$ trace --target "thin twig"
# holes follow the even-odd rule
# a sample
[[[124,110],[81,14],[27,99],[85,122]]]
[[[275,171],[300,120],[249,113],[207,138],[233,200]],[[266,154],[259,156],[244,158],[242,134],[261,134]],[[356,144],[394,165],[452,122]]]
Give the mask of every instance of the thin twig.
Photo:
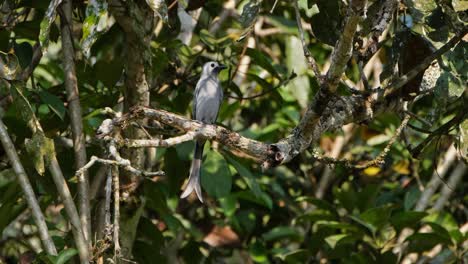
[[[121,257],[121,251],[119,239],[120,225],[119,226],[120,216],[120,189],[119,174],[118,167],[116,166],[111,166],[112,175],[112,179],[114,194],[114,219],[113,226],[114,234],[113,232],[114,248],[114,260],[116,260]]]
[[[429,128],[432,127],[432,124],[426,120],[413,113],[410,111],[406,111],[404,112],[408,114],[412,117],[420,122],[424,125]]]
[[[51,255],[57,255],[57,251],[53,241],[50,236],[45,220],[45,219],[35,195],[33,189],[19,158],[14,145],[8,133],[5,125],[0,118],[0,139],[2,143],[3,148],[7,155],[14,170],[24,194],[29,207],[31,209],[33,217],[39,232],[40,237],[46,252]]]
[[[112,165],[120,167],[136,175],[147,177],[163,176],[166,174],[162,171],[150,172],[140,170],[133,167],[128,159],[124,159],[120,157],[120,154],[116,155],[111,155],[114,157],[119,157],[115,160],[105,159],[99,158],[95,156],[92,156],[89,162],[84,166],[78,170],[77,171],[75,175],[78,175],[85,172],[91,168],[96,162],[108,165]],[[111,149],[115,149],[115,147],[111,147]],[[117,150],[113,150],[114,153]]]
[[[383,151],[373,160],[365,163],[361,165],[356,166],[356,168],[361,169],[367,168],[373,166],[380,165],[384,164],[385,160],[385,158],[398,137],[399,137],[403,129],[407,124],[411,117],[410,115],[406,114],[405,115],[400,125],[395,132],[395,133],[387,144]]]
[[[323,79],[317,64],[310,52],[305,41],[304,31],[302,25],[300,13],[298,5],[298,0],[294,0],[293,3],[295,9],[296,21],[299,32],[300,37],[303,48],[303,53],[306,58],[309,65],[313,70],[316,77],[320,84],[324,83],[323,82]]]
[[[270,15],[271,14],[274,12],[274,8],[275,9],[278,2],[278,0],[275,0],[275,1],[270,11]]]

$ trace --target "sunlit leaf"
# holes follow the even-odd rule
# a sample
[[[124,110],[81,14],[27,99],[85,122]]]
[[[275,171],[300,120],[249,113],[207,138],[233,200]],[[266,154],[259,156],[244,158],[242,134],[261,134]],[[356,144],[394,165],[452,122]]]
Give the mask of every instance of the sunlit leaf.
[[[241,13],[240,21],[244,28],[246,28],[250,26],[256,20],[258,13],[260,9],[260,4],[263,0],[250,0],[243,8],[242,15]]]
[[[146,0],[146,2],[148,5],[153,11],[157,15],[165,22],[169,21],[168,20],[168,8],[165,0]]]
[[[55,19],[57,11],[58,6],[61,4],[62,0],[51,0],[45,15],[43,19],[40,24],[40,28],[39,39],[42,49],[46,51],[48,43],[49,39],[49,34],[51,26]]]
[[[78,252],[76,249],[72,248],[68,248],[60,252],[58,255],[55,263],[58,264],[64,264],[69,262],[72,257],[78,254]]]
[[[107,2],[100,0],[89,0],[86,10],[86,17],[83,23],[82,32],[83,30],[83,35],[81,41],[81,47],[84,55],[89,59],[91,54],[91,47],[101,35],[108,31],[115,22],[114,18],[109,15]]]

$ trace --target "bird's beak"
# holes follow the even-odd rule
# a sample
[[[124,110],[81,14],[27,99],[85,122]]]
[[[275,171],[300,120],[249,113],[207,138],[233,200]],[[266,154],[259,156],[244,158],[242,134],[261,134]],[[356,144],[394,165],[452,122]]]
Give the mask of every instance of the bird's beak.
[[[220,64],[217,66],[218,70],[219,71],[220,71],[224,69],[227,69],[227,66],[222,64]]]

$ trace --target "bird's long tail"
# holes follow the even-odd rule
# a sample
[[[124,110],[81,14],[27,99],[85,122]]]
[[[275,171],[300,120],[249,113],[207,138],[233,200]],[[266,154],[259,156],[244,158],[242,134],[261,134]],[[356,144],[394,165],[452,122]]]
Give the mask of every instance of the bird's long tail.
[[[180,197],[182,198],[186,198],[188,196],[195,190],[197,196],[199,200],[203,203],[203,199],[201,190],[200,181],[200,174],[203,152],[203,150],[205,142],[200,142],[196,141],[195,147],[194,156],[191,167],[191,171],[187,185],[184,191]]]

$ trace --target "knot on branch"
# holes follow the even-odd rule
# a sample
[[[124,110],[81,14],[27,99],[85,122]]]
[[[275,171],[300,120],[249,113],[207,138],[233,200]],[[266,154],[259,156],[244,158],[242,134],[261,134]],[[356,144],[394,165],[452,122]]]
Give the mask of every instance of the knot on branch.
[[[284,153],[282,152],[278,146],[274,144],[270,144],[268,147],[265,160],[262,164],[262,168],[264,169],[268,169],[272,167],[276,167],[282,163],[285,157]]]

